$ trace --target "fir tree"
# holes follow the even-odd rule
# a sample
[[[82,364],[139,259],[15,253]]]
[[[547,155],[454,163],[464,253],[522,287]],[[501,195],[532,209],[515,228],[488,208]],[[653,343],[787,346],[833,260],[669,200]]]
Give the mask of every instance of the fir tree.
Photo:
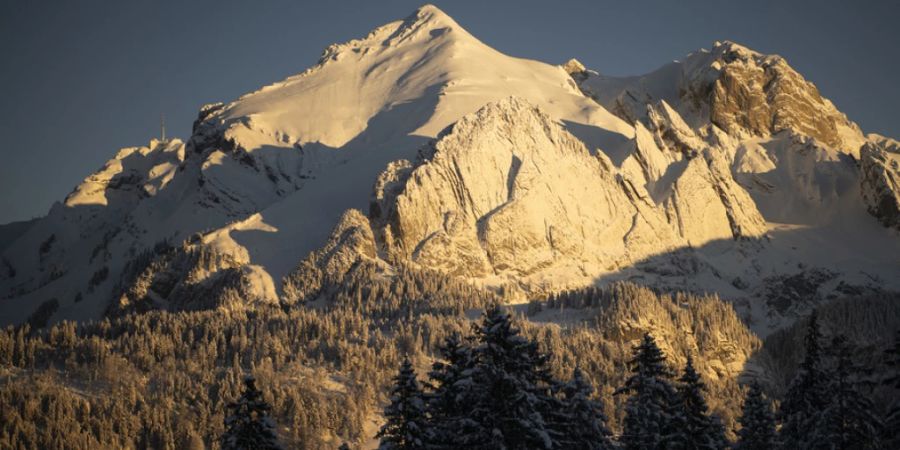
[[[536,343],[525,339],[513,325],[509,315],[498,308],[494,307],[486,311],[481,323],[475,330],[479,345],[473,350],[474,365],[466,378],[457,382],[472,385],[464,400],[470,407],[468,431],[460,437],[463,448],[520,449],[548,449],[554,447],[553,439],[541,412],[550,401],[548,391],[551,382],[546,365],[548,357],[539,352]]]
[[[463,344],[458,334],[448,337],[440,349],[442,360],[435,361],[429,374],[428,388],[430,392],[427,396],[427,410],[432,432],[429,437],[429,448],[458,448],[461,444],[459,437],[473,433],[473,423],[468,419],[469,407],[464,401],[472,385],[466,382],[473,360],[471,348]]]
[[[885,358],[884,363],[888,370],[887,371],[888,375],[884,379],[883,384],[891,387],[900,390],[900,330],[896,334],[894,343],[892,347],[884,352],[885,354]]]
[[[607,426],[607,420],[602,403],[598,400],[592,398],[594,389],[590,382],[584,376],[580,369],[576,368],[573,373],[572,380],[562,386],[561,391],[562,397],[561,408],[554,416],[554,428],[559,431],[559,442],[560,448],[567,448],[591,450],[606,450],[614,448],[611,438],[612,433]]]
[[[834,366],[827,374],[827,403],[820,415],[812,439],[812,448],[859,449],[880,449],[879,438],[881,424],[879,418],[874,412],[874,405],[859,389],[856,381],[864,372],[860,367],[854,364],[851,358],[852,349],[845,337],[837,335],[828,351],[833,360]]]
[[[229,404],[230,415],[224,421],[226,430],[221,439],[222,450],[278,450],[282,448],[275,433],[275,425],[269,416],[270,406],[263,400],[261,391],[255,387],[255,378],[249,375],[244,378],[244,390],[240,398],[235,402]]]
[[[817,314],[815,309],[810,316],[805,337],[805,356],[783,399],[779,413],[782,424],[780,435],[783,446],[787,448],[807,448],[810,438],[814,433],[818,416],[825,406],[824,378],[821,369],[820,341],[821,335],[817,321]]]
[[[885,357],[884,362],[887,375],[882,382],[882,384],[894,390],[900,390],[900,332],[898,330],[893,347],[885,351]],[[884,420],[884,430],[885,432],[883,437],[886,448],[900,448],[900,400],[895,396],[895,400],[889,407]]]
[[[418,383],[415,372],[410,361],[407,357],[403,362],[398,374],[394,379],[391,402],[385,409],[384,413],[386,422],[376,436],[381,439],[379,449],[386,450],[410,450],[426,448],[428,428],[427,427],[423,394]]]
[[[692,358],[689,356],[677,388],[677,406],[675,410],[674,432],[669,439],[669,447],[683,449],[703,449],[708,450],[725,448],[727,444],[724,435],[724,431],[718,418],[709,415],[708,408],[703,392],[707,388],[694,368]]]
[[[626,449],[644,450],[665,448],[668,435],[672,433],[673,420],[672,410],[677,400],[675,391],[670,382],[672,376],[665,364],[665,357],[650,334],[645,334],[640,344],[634,347],[634,356],[628,363],[632,374],[626,381],[624,386],[615,392],[617,394],[628,393],[632,394],[626,402],[623,432],[620,441]]]
[[[738,421],[742,427],[738,432],[738,441],[736,446],[737,450],[766,450],[775,449],[778,445],[775,424],[775,420],[770,402],[764,398],[760,385],[755,381],[751,383],[744,402],[742,414]]]

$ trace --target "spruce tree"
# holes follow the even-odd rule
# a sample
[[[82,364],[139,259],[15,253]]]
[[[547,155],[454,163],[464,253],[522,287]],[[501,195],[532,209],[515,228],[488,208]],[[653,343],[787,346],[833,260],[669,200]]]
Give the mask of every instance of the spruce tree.
[[[845,337],[836,335],[828,352],[833,361],[833,367],[827,373],[827,403],[819,417],[811,443],[813,448],[862,449],[880,449],[880,436],[881,427],[880,418],[875,414],[873,403],[859,390],[858,381],[865,371],[851,360],[852,348]]]
[[[894,401],[889,406],[884,419],[884,428],[883,443],[886,448],[900,448],[900,398],[894,395]],[[882,382],[882,384],[896,391],[900,391],[900,332],[898,330],[893,346],[885,352],[884,362],[887,375]]]
[[[736,446],[737,450],[768,450],[777,448],[778,444],[774,417],[771,404],[763,395],[762,390],[758,383],[754,381],[750,385],[743,405],[742,414],[738,421],[742,427],[738,432],[738,441]]]
[[[821,336],[817,320],[817,314],[815,309],[809,318],[805,340],[805,355],[786,393],[780,408],[779,415],[782,425],[780,432],[780,440],[785,448],[807,448],[810,440],[814,433],[818,417],[825,405],[824,379],[821,368],[820,342]]]
[[[463,445],[459,436],[468,436],[474,432],[474,425],[468,417],[469,407],[465,400],[473,386],[469,381],[469,371],[472,367],[473,359],[471,348],[463,343],[458,335],[454,334],[447,338],[440,349],[442,360],[435,361],[429,374],[427,401],[427,410],[431,432],[429,436],[429,447],[440,449],[458,448]]]
[[[708,408],[703,392],[706,388],[699,375],[693,365],[692,358],[689,356],[677,388],[677,406],[674,410],[674,430],[668,441],[670,448],[683,449],[700,449],[709,450],[725,448],[727,444],[724,435],[724,431],[718,418],[709,415]]]
[[[550,449],[555,445],[542,413],[550,401],[548,391],[552,382],[547,367],[547,356],[538,351],[537,344],[522,337],[518,329],[513,326],[510,316],[496,306],[485,312],[481,324],[474,330],[479,343],[473,352],[474,366],[460,383],[473,385],[463,401],[469,406],[469,428],[460,437],[463,448],[516,449]]]
[[[384,413],[386,421],[376,436],[380,439],[380,450],[416,450],[426,448],[428,430],[427,426],[423,394],[418,383],[415,372],[410,361],[405,358],[397,375],[394,379],[394,386],[392,390],[391,402],[385,409]]]
[[[275,433],[275,425],[269,416],[270,406],[263,399],[262,392],[258,390],[255,384],[255,378],[251,375],[244,377],[244,391],[238,400],[228,405],[229,413],[224,422],[226,430],[221,439],[222,450],[278,450],[282,448]]]
[[[624,386],[615,392],[616,394],[631,393],[626,403],[623,433],[620,440],[625,449],[644,450],[665,448],[666,440],[673,431],[673,409],[677,401],[676,393],[670,382],[672,374],[665,364],[665,358],[652,336],[648,332],[634,349],[634,356],[628,363],[632,374],[626,381]]]
[[[559,410],[552,415],[555,429],[559,431],[558,443],[560,448],[566,448],[592,450],[610,450],[615,448],[611,440],[612,433],[607,426],[607,418],[604,412],[603,404],[597,399],[593,399],[594,389],[590,382],[585,377],[580,369],[576,368],[573,373],[572,380],[561,386],[562,401]]]

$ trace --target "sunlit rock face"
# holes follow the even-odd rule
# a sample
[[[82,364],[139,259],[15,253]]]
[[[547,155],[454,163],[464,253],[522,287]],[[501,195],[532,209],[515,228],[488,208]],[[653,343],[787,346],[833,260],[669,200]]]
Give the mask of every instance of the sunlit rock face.
[[[832,147],[842,147],[849,144],[842,139],[838,126],[851,126],[845,116],[836,110],[830,102],[821,97],[817,88],[792,69],[783,58],[776,56],[764,56],[732,43],[727,43],[713,49],[720,52],[722,64],[719,77],[714,83],[710,100],[710,120],[728,132],[744,129],[756,135],[763,136],[785,130],[791,130],[811,136]]]
[[[787,130],[812,137],[826,145],[856,155],[864,139],[858,127],[821,95],[816,87],[788,65],[784,58],[776,55],[764,55],[732,42],[715,42],[711,50],[700,50],[645,76],[625,78],[604,77],[589,71],[579,71],[577,77],[583,90],[620,117],[632,122],[646,118],[645,105],[661,100],[669,102],[695,127],[711,123],[732,136],[768,136]]]
[[[386,250],[394,259],[407,259],[463,276],[481,278],[499,275],[520,278],[552,273],[561,268],[590,277],[682,246],[703,245],[713,240],[760,237],[766,232],[765,223],[748,194],[735,182],[722,155],[717,150],[698,149],[674,162],[663,158],[657,169],[645,161],[646,172],[638,172],[634,177],[623,175],[603,153],[592,155],[583,144],[555,123],[548,114],[522,100],[511,98],[487,106],[461,120],[424,151],[419,161],[393,163],[382,175],[376,187],[372,209],[374,222],[382,227]],[[663,171],[672,173],[656,202],[646,189],[644,181]],[[651,161],[646,152],[661,153],[654,143],[648,143],[641,160]],[[701,142],[689,129],[682,129],[685,141]]]
[[[474,114],[464,117],[424,152],[420,160],[413,164],[399,163],[383,174],[376,197],[376,223],[383,223],[390,238],[386,243],[388,253],[424,265],[471,277],[498,275],[525,277],[553,267],[563,267],[581,273],[595,272],[597,268],[614,266],[670,246],[678,239],[657,210],[640,208],[634,203],[641,200],[629,196],[607,159],[591,154],[584,145],[537,108],[520,99],[510,98],[486,106]]]

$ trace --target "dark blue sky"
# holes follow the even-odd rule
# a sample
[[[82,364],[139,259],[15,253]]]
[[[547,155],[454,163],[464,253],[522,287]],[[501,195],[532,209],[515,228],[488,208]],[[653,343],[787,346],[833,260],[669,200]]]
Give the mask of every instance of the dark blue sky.
[[[0,3],[0,84],[4,88],[0,115],[0,223],[42,215],[80,181],[114,155],[119,147],[142,145],[158,133],[159,113],[166,114],[170,135],[186,138],[201,104],[227,100],[310,67],[328,44],[363,36],[374,27],[408,15],[422,3],[417,1],[245,1],[47,1],[7,0]],[[900,90],[896,82],[900,67],[900,29],[896,22],[900,8],[892,2],[806,1],[501,1],[434,1],[476,37],[504,53],[559,64],[574,56],[594,70],[615,75],[644,73],[716,40],[730,39],[765,53],[780,53],[866,131],[900,137]]]

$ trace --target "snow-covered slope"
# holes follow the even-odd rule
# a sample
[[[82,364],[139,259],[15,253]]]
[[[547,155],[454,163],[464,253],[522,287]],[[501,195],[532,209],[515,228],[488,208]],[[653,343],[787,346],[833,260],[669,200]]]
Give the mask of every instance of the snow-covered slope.
[[[696,253],[715,267],[716,277],[735,276],[732,285],[744,293],[721,287],[715,290],[731,298],[747,297],[765,300],[748,303],[751,310],[764,304],[779,314],[826,297],[873,289],[895,289],[900,262],[894,255],[900,248],[897,233],[878,225],[873,216],[890,227],[895,216],[897,189],[890,139],[863,135],[861,130],[779,56],[763,55],[731,42],[717,42],[711,50],[700,50],[644,76],[608,77],[586,69],[574,60],[566,66],[584,92],[636,127],[637,140],[636,164],[624,165],[638,179],[642,173],[651,192],[656,191],[665,172],[678,167],[677,156],[702,147],[724,159],[743,194],[748,194],[766,222],[768,241],[756,251],[723,257],[701,249]],[[647,150],[648,133],[652,135],[661,151]]]
[[[32,220],[18,221],[0,225],[0,253],[6,249],[6,247],[18,239],[23,234],[35,223],[37,219],[30,219]]]
[[[506,56],[483,44],[436,7],[427,4],[405,19],[379,27],[364,38],[328,47],[317,65],[303,73],[246,95],[222,108],[211,120],[220,123],[248,149],[265,145],[280,147],[296,144],[373,151],[371,146],[399,135],[432,137],[462,115],[513,93],[534,103],[544,105],[556,117],[585,125],[593,125],[628,136],[632,133],[629,126],[584,97],[561,68],[538,62]]]
[[[319,271],[340,270],[358,254],[383,266],[418,265],[455,274],[475,283],[516,287],[525,297],[566,287],[628,279],[656,286],[716,292],[744,306],[744,313],[769,326],[840,290],[896,288],[900,239],[868,214],[860,198],[879,204],[897,193],[882,165],[872,164],[862,179],[856,161],[863,143],[883,149],[887,143],[868,138],[780,58],[762,55],[728,42],[642,77],[605,78],[573,61],[563,67],[503,55],[480,42],[440,10],[428,4],[405,19],[379,27],[364,38],[329,47],[317,66],[228,103],[203,106],[188,141],[152,142],[148,147],[125,149],[6,246],[0,259],[0,323],[20,323],[42,304],[57,305],[51,320],[93,318],[149,308],[190,309],[245,302],[284,300],[296,286],[280,281],[302,261],[320,261]],[[794,297],[773,294],[766,285],[798,287]]]
[[[405,19],[382,26],[361,39],[329,47],[316,67],[227,104],[208,105],[201,110],[191,138],[181,150],[174,178],[163,166],[146,162],[132,169],[139,157],[126,149],[75,190],[69,199],[2,255],[16,269],[17,277],[0,279],[0,292],[10,299],[0,302],[2,323],[21,322],[36,305],[56,297],[61,307],[55,318],[90,318],[103,312],[127,263],[163,240],[176,247],[194,232],[208,233],[201,241],[218,255],[260,266],[261,284],[272,286],[308,252],[323,244],[339,215],[349,207],[364,208],[377,176],[390,160],[413,157],[418,147],[454,121],[493,100],[516,95],[547,107],[555,116],[571,124],[593,149],[626,145],[633,128],[582,94],[565,71],[556,66],[502,55],[478,41],[436,7],[426,5]],[[89,279],[106,268],[108,281],[99,290],[89,286]],[[118,184],[135,185],[155,180],[157,188],[121,190]],[[85,258],[101,245],[104,262]],[[53,250],[39,258],[39,248],[45,240]],[[156,143],[136,153],[158,153]]]

